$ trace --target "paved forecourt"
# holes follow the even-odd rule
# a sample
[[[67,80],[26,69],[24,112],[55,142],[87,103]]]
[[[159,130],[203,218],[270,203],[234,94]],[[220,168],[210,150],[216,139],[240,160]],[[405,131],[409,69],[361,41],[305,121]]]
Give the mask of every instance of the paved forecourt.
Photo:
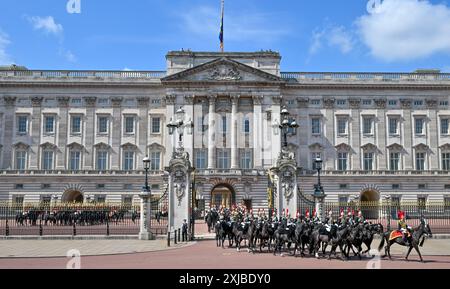
[[[81,268],[142,268],[165,269],[284,269],[315,268],[319,269],[328,268],[344,269],[351,268],[358,268],[363,269],[368,267],[383,268],[450,268],[450,241],[443,239],[426,240],[424,247],[421,248],[426,263],[420,263],[417,255],[414,251],[410,257],[410,261],[403,260],[407,250],[399,246],[392,246],[393,260],[383,259],[379,262],[375,259],[365,258],[361,261],[355,258],[346,262],[335,259],[329,261],[325,259],[318,260],[312,257],[300,258],[289,256],[274,256],[268,252],[251,254],[244,249],[238,253],[235,248],[217,248],[213,240],[198,241],[190,245],[175,249],[150,252],[125,254],[121,255],[86,256],[81,249]],[[65,268],[70,258],[0,258],[0,268]],[[375,239],[373,248],[377,247],[379,241]],[[139,241],[149,243],[156,241]],[[124,242],[132,242],[128,240]]]

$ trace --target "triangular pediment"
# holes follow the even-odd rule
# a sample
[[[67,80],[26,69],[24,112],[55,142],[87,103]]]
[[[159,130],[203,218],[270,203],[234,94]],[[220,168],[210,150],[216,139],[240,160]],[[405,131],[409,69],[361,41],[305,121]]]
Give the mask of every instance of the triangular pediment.
[[[241,63],[231,59],[224,57],[185,70],[166,77],[161,79],[162,83],[177,82],[254,82],[282,82],[281,78],[275,75],[266,72]]]

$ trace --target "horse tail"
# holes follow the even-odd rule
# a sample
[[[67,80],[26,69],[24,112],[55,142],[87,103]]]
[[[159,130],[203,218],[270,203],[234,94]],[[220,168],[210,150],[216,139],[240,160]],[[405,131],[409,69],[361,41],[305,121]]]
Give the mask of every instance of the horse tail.
[[[385,236],[383,233],[382,238],[382,239],[379,246],[378,247],[378,251],[381,251],[384,245],[385,241]]]

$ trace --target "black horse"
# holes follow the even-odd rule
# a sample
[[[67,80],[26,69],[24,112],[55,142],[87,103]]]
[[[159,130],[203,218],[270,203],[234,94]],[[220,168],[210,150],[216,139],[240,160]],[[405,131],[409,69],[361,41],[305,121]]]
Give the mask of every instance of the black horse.
[[[424,262],[422,256],[420,252],[419,247],[423,246],[424,241],[425,239],[423,235],[428,235],[426,236],[432,237],[431,229],[428,223],[425,219],[421,218],[420,225],[415,229],[413,231],[412,235],[406,243],[402,236],[400,236],[394,239],[390,240],[389,239],[392,231],[388,231],[384,233],[382,240],[378,248],[378,251],[381,251],[386,241],[385,253],[384,258],[387,254],[390,260],[391,259],[390,248],[393,244],[398,244],[402,246],[405,246],[409,248],[405,259],[408,260],[409,255],[413,248],[415,249],[418,254],[420,258],[421,262]]]

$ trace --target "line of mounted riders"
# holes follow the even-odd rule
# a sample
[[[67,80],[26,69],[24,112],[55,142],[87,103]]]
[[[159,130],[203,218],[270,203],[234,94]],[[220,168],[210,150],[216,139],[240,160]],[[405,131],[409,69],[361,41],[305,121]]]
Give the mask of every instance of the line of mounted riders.
[[[106,209],[92,210],[74,209],[52,210],[54,211],[31,209],[16,214],[15,219],[17,225],[24,226],[36,226],[40,224],[44,226],[71,226],[74,224],[84,226],[103,225],[107,223],[113,223],[117,224],[125,221],[131,219],[133,224],[139,223],[140,219],[140,212],[136,210],[118,209]],[[168,218],[168,211],[157,211],[155,214],[155,218],[159,224],[162,218]]]
[[[385,246],[385,255],[391,258],[390,249],[391,245],[398,244],[409,248],[405,259],[408,259],[410,252],[415,249],[423,262],[422,256],[419,249],[423,244],[426,237],[432,237],[432,233],[428,222],[422,216],[419,227],[413,229],[406,225],[404,212],[399,212],[398,230],[385,231],[381,223],[373,224],[365,220],[360,211],[356,212],[349,210],[346,217],[342,209],[339,218],[335,221],[330,210],[324,221],[320,221],[315,211],[311,217],[308,209],[303,216],[298,211],[295,218],[290,218],[289,213],[284,211],[279,220],[274,211],[272,218],[259,211],[255,216],[252,211],[248,212],[242,207],[235,207],[231,210],[222,207],[219,211],[213,209],[206,214],[205,220],[208,225],[208,230],[214,228],[217,246],[224,248],[224,242],[228,238],[228,247],[236,247],[240,252],[242,240],[247,247],[247,251],[254,253],[258,251],[263,253],[262,248],[267,247],[270,253],[272,248],[274,256],[278,252],[282,255],[286,251],[292,256],[298,257],[298,251],[301,257],[306,257],[306,248],[309,255],[317,258],[321,255],[330,259],[332,255],[337,258],[337,248],[340,248],[340,259],[345,260],[350,259],[350,250],[361,259],[364,254],[371,252],[371,246],[375,235],[380,235],[382,239],[377,250],[381,251]],[[363,252],[363,245],[368,248]],[[327,253],[327,247],[331,248]]]

